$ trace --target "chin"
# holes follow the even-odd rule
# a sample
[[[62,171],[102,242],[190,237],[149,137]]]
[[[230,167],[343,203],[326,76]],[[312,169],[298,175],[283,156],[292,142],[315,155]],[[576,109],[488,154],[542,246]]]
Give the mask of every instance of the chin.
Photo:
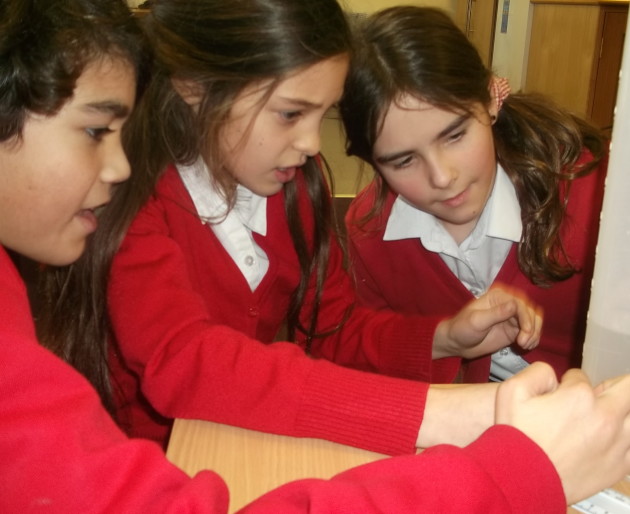
[[[260,196],[265,197],[269,197],[274,195],[283,190],[284,184],[278,183],[274,185],[264,186],[256,188],[251,188],[251,191]]]
[[[67,248],[62,251],[52,253],[49,255],[43,255],[39,260],[41,263],[60,267],[69,265],[77,261],[82,255],[85,249],[85,243],[78,245],[78,244],[71,248]]]

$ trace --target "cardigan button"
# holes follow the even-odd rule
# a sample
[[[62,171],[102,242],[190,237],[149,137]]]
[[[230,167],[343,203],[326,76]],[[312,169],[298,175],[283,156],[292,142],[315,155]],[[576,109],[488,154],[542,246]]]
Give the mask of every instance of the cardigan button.
[[[250,307],[248,311],[249,316],[251,317],[255,317],[259,316],[259,312],[258,308],[252,307]]]

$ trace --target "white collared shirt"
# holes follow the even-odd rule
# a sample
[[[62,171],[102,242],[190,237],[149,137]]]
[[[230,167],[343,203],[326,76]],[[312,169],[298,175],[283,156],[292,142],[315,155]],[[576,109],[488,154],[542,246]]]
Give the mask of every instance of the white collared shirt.
[[[236,202],[233,209],[226,214],[227,204],[224,196],[214,185],[209,170],[202,159],[198,159],[192,166],[176,165],[177,169],[193,201],[198,215],[203,222],[209,226],[240,270],[247,281],[252,291],[256,289],[269,269],[269,260],[267,255],[254,240],[253,232],[265,236],[267,229],[266,209],[267,198],[256,194],[239,184],[236,189]]]
[[[439,254],[450,270],[475,297],[481,296],[489,289],[505,261],[513,243],[519,243],[522,233],[521,210],[514,186],[501,166],[497,164],[497,171],[493,189],[484,209],[475,227],[469,235],[459,246],[440,222],[432,215],[413,207],[400,196],[394,201],[383,238],[385,240],[394,240],[420,238],[425,249]],[[527,362],[507,347],[492,355],[491,378],[503,380],[527,366]]]

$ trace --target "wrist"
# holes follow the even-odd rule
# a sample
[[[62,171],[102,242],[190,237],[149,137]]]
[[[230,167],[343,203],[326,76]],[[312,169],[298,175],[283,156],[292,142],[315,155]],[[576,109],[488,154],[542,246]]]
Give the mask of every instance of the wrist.
[[[442,358],[459,356],[457,350],[456,346],[453,341],[449,336],[450,330],[450,320],[442,320],[437,326],[434,335],[432,347],[432,358],[433,360]]]
[[[471,443],[487,429],[494,424],[496,393],[499,385],[495,383],[485,383],[481,384],[432,384],[428,390],[422,424],[419,431],[416,447],[425,448],[440,444],[451,444],[459,446],[464,446]]]

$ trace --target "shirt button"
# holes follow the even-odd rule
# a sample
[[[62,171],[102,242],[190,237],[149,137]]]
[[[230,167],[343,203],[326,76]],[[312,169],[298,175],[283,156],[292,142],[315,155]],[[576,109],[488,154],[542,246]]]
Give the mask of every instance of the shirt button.
[[[250,307],[248,311],[248,315],[251,317],[255,317],[259,316],[259,312],[258,308],[254,307]]]
[[[245,257],[244,261],[247,266],[251,266],[254,264],[254,260],[253,256],[249,255]]]
[[[509,354],[509,350],[506,348],[504,348],[500,350],[500,355],[503,356],[507,356]]]

